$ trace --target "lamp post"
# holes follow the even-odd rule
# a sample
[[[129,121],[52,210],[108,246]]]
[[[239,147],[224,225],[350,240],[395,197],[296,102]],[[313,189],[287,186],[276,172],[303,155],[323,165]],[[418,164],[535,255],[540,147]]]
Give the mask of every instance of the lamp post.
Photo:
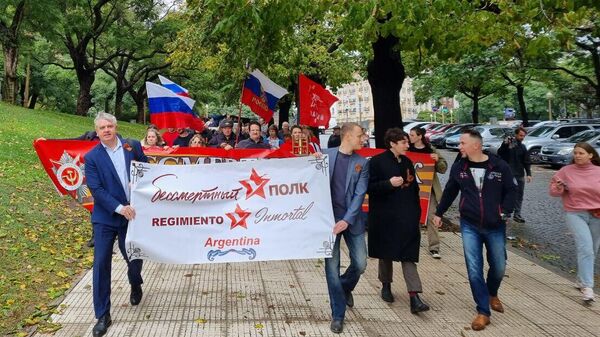
[[[359,116],[358,124],[362,126],[362,103],[362,94],[359,92],[357,95],[358,102]]]
[[[551,102],[554,97],[552,92],[550,90],[548,93],[547,91],[546,97],[548,100],[548,115],[550,122],[552,119],[552,109]]]

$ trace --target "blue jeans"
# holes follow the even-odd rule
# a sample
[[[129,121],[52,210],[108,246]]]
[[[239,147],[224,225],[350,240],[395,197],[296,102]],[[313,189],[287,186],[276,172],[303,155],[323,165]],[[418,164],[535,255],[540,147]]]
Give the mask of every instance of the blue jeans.
[[[572,212],[567,211],[565,216],[567,225],[574,238],[576,247],[577,257],[577,276],[583,287],[590,288],[594,288],[594,264],[600,245],[600,219],[593,217],[588,211]]]
[[[128,260],[125,244],[125,240],[128,226],[124,218],[121,223],[115,225],[102,224],[94,223],[93,226],[95,234],[94,241],[95,239],[93,270],[93,298],[95,317],[99,318],[110,312],[111,303],[110,299],[111,291],[111,281],[112,255],[115,238],[118,238],[118,246],[120,251],[128,266],[127,273],[130,285],[141,285],[143,282],[141,275],[143,260],[138,259],[130,261]]]
[[[332,253],[332,258],[325,258],[325,273],[328,289],[333,320],[343,320],[345,316],[346,304],[345,292],[351,292],[355,287],[359,280],[361,274],[365,271],[366,267],[367,250],[364,233],[360,234],[353,234],[348,230],[337,235]],[[349,251],[350,259],[350,264],[344,273],[340,277],[340,243],[342,235],[343,236]]]
[[[469,223],[463,219],[460,219],[464,254],[471,291],[476,304],[476,309],[478,313],[491,317],[490,304],[490,296],[497,296],[500,285],[505,272],[506,262],[506,251],[505,247],[506,237],[506,225],[492,229],[484,228]],[[487,254],[486,255],[489,267],[487,281],[483,275],[483,245],[485,245]]]

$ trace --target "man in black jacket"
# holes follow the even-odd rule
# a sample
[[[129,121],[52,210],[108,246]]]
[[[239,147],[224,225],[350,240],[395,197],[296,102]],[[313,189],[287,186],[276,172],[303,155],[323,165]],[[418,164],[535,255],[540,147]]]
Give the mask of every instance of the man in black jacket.
[[[233,122],[229,119],[223,119],[219,125],[219,132],[213,135],[212,139],[208,143],[209,147],[222,148],[226,150],[233,149],[236,143],[236,135],[232,132],[233,126]]]
[[[516,189],[516,183],[508,164],[496,156],[484,154],[482,150],[482,138],[478,131],[468,130],[461,135],[459,148],[463,158],[453,164],[450,175],[433,220],[436,226],[441,226],[441,218],[461,191],[461,198],[459,206],[461,231],[466,265],[471,289],[478,313],[471,324],[472,330],[482,330],[490,323],[491,309],[500,312],[505,311],[498,297],[498,291],[506,268],[506,220],[513,211]],[[485,244],[489,269],[486,280],[483,274],[483,248]]]
[[[498,155],[508,163],[515,178],[518,184],[513,219],[515,222],[522,223],[526,222],[521,215],[521,211],[524,193],[525,181],[529,184],[532,180],[532,175],[530,167],[531,163],[529,154],[525,146],[522,142],[528,132],[524,128],[520,127],[515,130],[515,136],[507,137],[498,150]]]
[[[340,128],[339,126],[335,126],[331,129],[333,129],[333,133],[330,137],[328,141],[327,148],[339,147],[341,143]]]

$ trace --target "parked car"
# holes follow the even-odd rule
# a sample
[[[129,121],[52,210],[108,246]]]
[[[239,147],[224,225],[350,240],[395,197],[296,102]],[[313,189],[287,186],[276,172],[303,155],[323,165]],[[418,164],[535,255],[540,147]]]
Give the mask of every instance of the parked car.
[[[421,127],[427,131],[437,127],[442,123],[436,122],[429,122],[429,123],[422,126]]]
[[[455,134],[446,138],[445,143],[445,147],[448,149],[454,150],[458,151],[460,142],[460,139],[461,133],[456,133],[458,134]]]
[[[529,152],[532,163],[541,163],[540,152],[542,146],[553,143],[558,140],[563,140],[581,131],[588,130],[600,129],[600,123],[596,124],[590,124],[578,122],[567,122],[569,123],[548,124],[536,128],[526,136],[523,142]]]
[[[566,165],[572,162],[574,145],[580,142],[586,142],[596,148],[600,148],[600,130],[584,130],[564,140],[553,143],[542,147],[540,156],[541,158],[541,162],[555,166],[561,166]]]
[[[433,128],[426,131],[425,137],[428,141],[429,140],[432,135],[439,134],[444,132],[448,129],[456,125],[455,123],[450,123],[446,124],[441,124]]]
[[[477,131],[481,134],[484,145],[487,139],[488,140],[495,138],[499,138],[503,139],[507,136],[513,134],[514,132],[512,128],[506,126],[496,125],[479,125],[472,128]],[[453,149],[458,150],[460,134],[446,138],[446,147],[449,149]]]
[[[403,128],[404,132],[408,133],[412,128],[417,127],[421,127],[431,123],[432,122],[421,121],[417,121],[404,125]]]
[[[495,137],[485,140],[484,140],[482,148],[485,152],[497,155],[497,152],[502,143],[505,139],[505,137]]]
[[[447,129],[444,133],[437,134],[430,137],[430,143],[437,148],[445,148],[446,144],[446,139],[451,136],[459,134],[464,130],[479,125],[472,123],[468,123],[466,124],[462,124],[456,125]]]

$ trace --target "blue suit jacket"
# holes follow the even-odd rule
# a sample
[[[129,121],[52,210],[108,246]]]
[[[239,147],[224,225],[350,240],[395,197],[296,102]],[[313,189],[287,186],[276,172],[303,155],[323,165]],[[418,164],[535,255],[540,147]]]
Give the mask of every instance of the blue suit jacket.
[[[346,212],[342,219],[348,223],[350,232],[354,234],[360,234],[365,232],[366,222],[366,217],[361,216],[362,209],[362,205],[368,186],[369,176],[367,159],[353,152],[349,162],[346,183]],[[339,148],[332,148],[324,149],[323,153],[329,155],[329,172],[331,181],[334,170]],[[338,222],[340,219],[336,219]]]
[[[128,205],[127,197],[117,173],[111,160],[101,142],[85,155],[85,173],[88,187],[90,190],[94,199],[94,206],[91,219],[92,223],[100,223],[104,224],[117,225],[126,220],[122,215],[115,213],[115,209],[121,204]],[[147,158],[143,152],[140,142],[129,139],[123,139],[119,137],[123,145],[123,149],[126,167],[129,168],[132,160],[147,162]],[[128,168],[128,179],[130,173]]]

